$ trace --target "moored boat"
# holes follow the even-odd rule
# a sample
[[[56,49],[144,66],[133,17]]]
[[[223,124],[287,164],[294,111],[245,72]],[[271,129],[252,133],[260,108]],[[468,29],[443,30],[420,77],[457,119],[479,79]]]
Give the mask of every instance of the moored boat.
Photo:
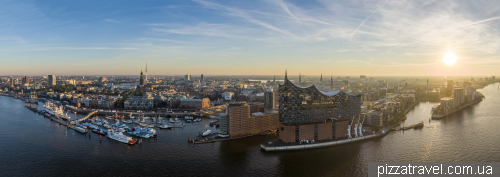
[[[131,145],[135,144],[136,142],[135,140],[128,136],[122,134],[124,133],[121,132],[109,131],[107,135],[108,138],[124,143]]]
[[[208,136],[211,134],[211,130],[206,130],[208,131],[203,132],[202,136],[205,136],[203,137]]]

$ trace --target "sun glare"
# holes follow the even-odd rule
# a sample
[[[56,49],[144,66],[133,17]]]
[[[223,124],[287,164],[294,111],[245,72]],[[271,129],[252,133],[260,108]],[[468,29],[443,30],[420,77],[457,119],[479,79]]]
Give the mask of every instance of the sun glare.
[[[454,63],[455,63],[457,59],[456,55],[455,55],[451,52],[447,52],[449,53],[446,53],[443,59],[443,62],[447,65],[452,66],[450,65],[454,65]]]

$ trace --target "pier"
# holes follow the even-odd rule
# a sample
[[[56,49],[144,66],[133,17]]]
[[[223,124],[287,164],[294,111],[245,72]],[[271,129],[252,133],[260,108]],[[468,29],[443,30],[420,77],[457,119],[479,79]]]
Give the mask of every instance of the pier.
[[[38,110],[36,106],[32,104],[25,104],[25,107],[29,109],[30,110],[34,111],[34,112],[44,116],[45,117],[60,124],[61,125],[66,126],[69,128],[73,129],[76,127],[71,124],[76,123],[75,121],[82,121],[87,119],[91,117],[97,113],[97,111],[91,112],[86,116],[83,118],[73,121],[65,121],[61,119],[56,117],[57,116],[53,116],[46,114],[43,113],[39,110]]]

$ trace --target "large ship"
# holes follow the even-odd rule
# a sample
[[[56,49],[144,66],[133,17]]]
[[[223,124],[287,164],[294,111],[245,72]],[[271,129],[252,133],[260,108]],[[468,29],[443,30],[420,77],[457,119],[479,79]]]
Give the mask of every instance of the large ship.
[[[44,106],[45,108],[45,113],[50,114],[48,115],[54,116],[65,121],[69,121],[70,120],[70,116],[66,113],[64,113],[64,108],[61,106],[59,107],[52,103],[53,102],[47,101]]]
[[[130,137],[129,137],[125,135],[124,136],[122,132],[108,131],[107,137],[114,140],[124,143],[132,145],[135,144],[136,141]]]
[[[52,103],[53,102],[47,101],[44,106],[45,110],[45,113],[53,116],[55,115],[55,110],[57,107]]]

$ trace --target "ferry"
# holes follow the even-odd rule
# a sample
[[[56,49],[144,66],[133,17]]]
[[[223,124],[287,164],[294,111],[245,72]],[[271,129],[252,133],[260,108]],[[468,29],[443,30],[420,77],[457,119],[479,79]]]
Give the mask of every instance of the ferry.
[[[130,137],[129,137],[125,135],[124,136],[122,132],[109,131],[107,135],[108,138],[124,143],[131,145],[135,144],[136,142],[135,140]]]

